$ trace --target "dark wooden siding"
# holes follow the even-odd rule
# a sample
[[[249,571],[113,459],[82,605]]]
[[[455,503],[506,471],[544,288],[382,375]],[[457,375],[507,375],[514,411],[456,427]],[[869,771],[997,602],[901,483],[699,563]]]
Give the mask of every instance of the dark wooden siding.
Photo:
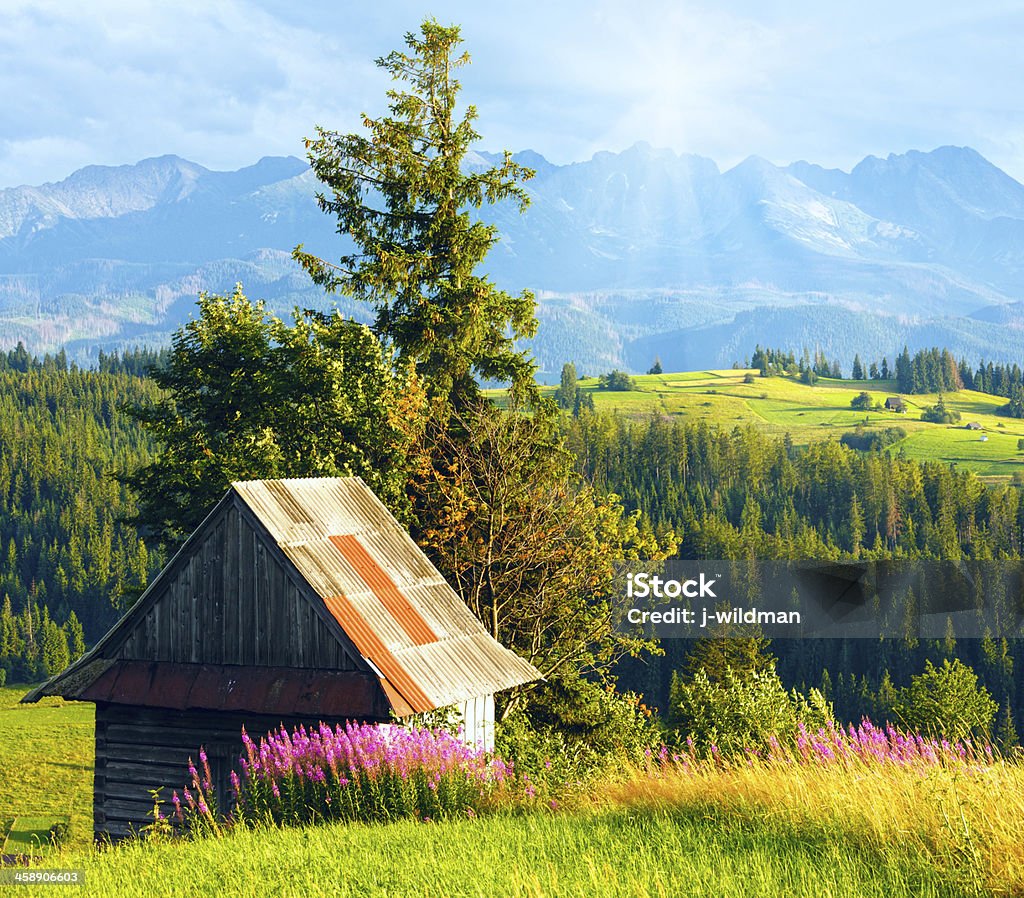
[[[283,724],[290,729],[304,723],[307,727],[320,724],[317,719],[194,711],[183,712],[104,703],[96,703],[96,756],[94,780],[94,829],[96,838],[116,841],[137,832],[152,822],[153,798],[150,791],[160,788],[164,814],[172,814],[171,794],[189,785],[188,762],[190,756],[197,765],[200,746],[206,749],[218,798],[223,801],[229,797],[229,774],[242,752],[241,731],[243,724],[254,739]]]
[[[252,665],[347,670],[362,669],[365,665],[350,652],[313,603],[321,602],[287,566],[291,564],[263,534],[258,532],[235,503],[228,503],[206,526],[206,535],[186,557],[179,557],[141,619],[114,656],[122,659],[187,663]]]

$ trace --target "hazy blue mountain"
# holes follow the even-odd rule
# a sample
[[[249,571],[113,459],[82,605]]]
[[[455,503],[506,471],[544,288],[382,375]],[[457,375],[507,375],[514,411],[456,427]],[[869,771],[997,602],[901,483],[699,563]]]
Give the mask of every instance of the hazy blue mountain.
[[[537,171],[527,187],[533,202],[524,216],[509,203],[487,211],[502,236],[487,262],[490,276],[504,288],[536,290],[542,329],[532,346],[546,376],[553,377],[568,358],[591,372],[618,366],[644,370],[657,353],[666,367],[727,364],[747,356],[755,343],[824,349],[848,365],[853,353],[892,355],[903,346],[942,344],[968,355],[1021,360],[1024,354],[1016,336],[1024,330],[1024,187],[968,147],[867,158],[848,173],[799,161],[783,168],[755,156],[724,172],[710,159],[639,145],[620,153],[599,152],[590,161],[559,166],[528,150],[515,157]],[[90,166],[55,184],[0,190],[0,346],[23,340],[37,353],[63,344],[81,355],[96,347],[164,340],[188,315],[199,290],[227,291],[238,281],[278,310],[330,304],[289,259],[297,242],[329,258],[341,253],[341,240],[314,201],[317,183],[303,160],[271,157],[236,172],[215,172],[171,155],[117,167]],[[469,167],[485,167],[501,157],[479,152],[466,161]],[[346,312],[368,317],[368,310],[343,303]]]

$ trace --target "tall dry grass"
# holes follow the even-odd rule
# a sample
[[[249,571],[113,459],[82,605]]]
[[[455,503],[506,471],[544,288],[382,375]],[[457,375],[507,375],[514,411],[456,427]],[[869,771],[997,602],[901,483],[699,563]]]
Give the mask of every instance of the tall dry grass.
[[[941,747],[930,757],[906,758],[900,762],[884,755],[852,753],[827,759],[790,750],[777,750],[762,758],[752,754],[730,762],[719,757],[698,758],[690,754],[636,773],[628,782],[608,786],[599,801],[647,810],[674,810],[714,820],[747,821],[753,826],[795,834],[832,834],[891,858],[916,854],[963,883],[998,895],[1024,895],[1024,765],[1020,756],[1005,759],[980,752],[963,757]]]

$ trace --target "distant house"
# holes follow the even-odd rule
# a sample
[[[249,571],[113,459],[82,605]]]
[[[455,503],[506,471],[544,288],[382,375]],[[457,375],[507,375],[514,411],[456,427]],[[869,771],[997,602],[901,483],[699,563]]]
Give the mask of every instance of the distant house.
[[[493,748],[494,693],[540,678],[536,669],[494,640],[394,517],[358,477],[236,482],[131,609],[86,655],[22,699],[31,703],[48,694],[95,703],[94,827],[96,838],[120,839],[151,821],[152,789],[181,786],[188,762],[205,745],[218,795],[229,795],[229,774],[242,751],[241,726],[255,736],[277,727],[355,721],[380,723],[453,705],[462,712],[467,741]]]
[[[973,430],[974,431],[978,431],[982,430],[982,426],[976,422],[971,422],[965,425],[965,429]]]
[[[902,413],[906,413],[906,407],[902,397],[888,397],[885,402],[885,409],[891,411]]]

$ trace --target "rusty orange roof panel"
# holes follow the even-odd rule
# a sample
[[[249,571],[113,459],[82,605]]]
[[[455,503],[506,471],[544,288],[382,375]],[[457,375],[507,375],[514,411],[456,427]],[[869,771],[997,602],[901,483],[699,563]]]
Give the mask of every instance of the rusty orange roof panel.
[[[334,535],[328,539],[353,566],[363,580],[388,611],[403,626],[415,645],[423,645],[437,641],[437,636],[394,583],[383,568],[378,564],[355,535]]]
[[[325,598],[327,606],[364,656],[373,660],[374,664],[416,712],[432,711],[436,706],[401,665],[345,596],[334,596]]]
[[[359,478],[312,478],[286,480],[237,482],[231,486],[316,594],[365,659],[380,673],[381,683],[397,713],[429,710],[517,686],[540,677],[533,667],[495,641],[383,504]]]

